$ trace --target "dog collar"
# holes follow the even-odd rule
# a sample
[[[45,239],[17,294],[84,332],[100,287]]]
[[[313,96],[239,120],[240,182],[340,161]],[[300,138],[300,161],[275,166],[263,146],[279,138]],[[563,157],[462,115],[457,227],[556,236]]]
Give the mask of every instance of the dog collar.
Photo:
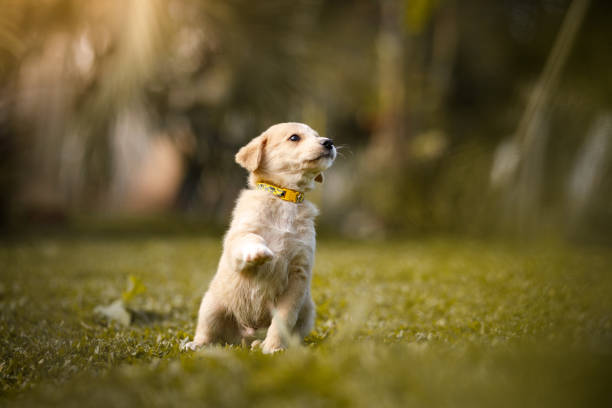
[[[258,182],[256,185],[257,189],[266,191],[283,200],[295,203],[299,203],[303,202],[304,198],[304,193],[297,191],[285,188],[280,187],[270,184],[263,182]]]

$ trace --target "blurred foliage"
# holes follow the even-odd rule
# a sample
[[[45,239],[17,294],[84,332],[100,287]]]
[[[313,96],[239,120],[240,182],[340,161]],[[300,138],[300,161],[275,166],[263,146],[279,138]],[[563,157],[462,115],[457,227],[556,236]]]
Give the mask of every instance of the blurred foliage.
[[[608,73],[611,6],[607,2],[579,0],[514,0],[501,2],[441,0],[324,2],[320,0],[268,1],[140,0],[85,2],[74,0],[0,0],[0,177],[2,225],[20,226],[22,222],[62,222],[76,214],[102,213],[139,215],[163,212],[188,213],[217,224],[226,220],[245,175],[232,160],[237,149],[272,123],[293,120],[305,122],[346,147],[317,199],[324,208],[322,225],[348,235],[380,235],[440,230],[473,233],[565,234],[587,240],[610,239],[612,187],[611,143],[600,143],[598,161],[584,168],[591,134],[611,131],[598,123],[609,114],[612,83]],[[574,18],[577,29],[572,41],[562,41],[568,56],[533,120],[527,121],[537,141],[529,151],[516,150],[510,142],[520,139],[522,117],[547,76],[545,66],[563,29],[571,3],[586,7],[585,18]],[[504,171],[515,162],[519,169],[506,178]]]
[[[146,292],[146,287],[140,278],[133,275],[128,276],[128,282],[126,290],[122,292],[121,297],[124,302],[128,303],[137,296],[142,294]]]

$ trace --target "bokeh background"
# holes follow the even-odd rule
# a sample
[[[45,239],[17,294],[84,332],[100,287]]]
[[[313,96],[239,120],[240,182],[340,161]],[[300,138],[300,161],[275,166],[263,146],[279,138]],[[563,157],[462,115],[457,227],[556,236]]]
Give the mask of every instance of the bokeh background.
[[[35,225],[66,225],[77,219],[167,218],[210,225],[225,225],[238,192],[245,184],[245,173],[232,159],[239,147],[277,121],[304,121],[344,148],[321,188],[309,196],[322,207],[320,230],[353,237],[387,237],[399,234],[445,233],[511,237],[556,236],[583,242],[609,242],[612,238],[612,35],[612,3],[601,0],[469,0],[241,1],[173,0],[0,0],[0,225],[9,231]]]

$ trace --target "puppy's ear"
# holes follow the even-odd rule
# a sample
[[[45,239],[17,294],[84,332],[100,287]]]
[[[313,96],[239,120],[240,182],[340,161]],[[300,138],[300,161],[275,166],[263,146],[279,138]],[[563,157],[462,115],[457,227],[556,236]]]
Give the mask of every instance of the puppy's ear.
[[[263,155],[263,150],[266,143],[266,139],[262,134],[252,140],[246,145],[241,148],[235,156],[235,161],[250,172],[253,172],[259,168]]]
[[[315,180],[316,182],[323,183],[324,180],[323,175],[322,173],[320,173],[315,177],[314,181]]]

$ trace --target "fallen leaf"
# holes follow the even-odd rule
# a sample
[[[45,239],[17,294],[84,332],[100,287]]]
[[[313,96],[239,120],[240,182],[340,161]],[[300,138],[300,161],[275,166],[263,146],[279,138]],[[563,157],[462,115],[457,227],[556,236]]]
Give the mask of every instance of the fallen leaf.
[[[115,321],[119,323],[124,326],[129,326],[131,321],[131,316],[125,307],[123,300],[119,299],[107,306],[97,306],[93,311],[103,316],[112,321]]]

